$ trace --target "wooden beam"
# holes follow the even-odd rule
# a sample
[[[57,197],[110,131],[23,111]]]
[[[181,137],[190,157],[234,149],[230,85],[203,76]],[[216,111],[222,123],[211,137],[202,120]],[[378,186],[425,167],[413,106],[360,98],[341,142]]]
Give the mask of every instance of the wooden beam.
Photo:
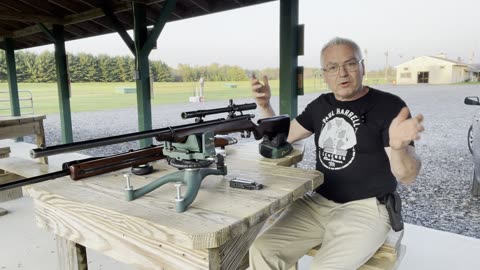
[[[105,16],[105,15],[101,8],[95,8],[81,13],[69,15],[65,16],[63,20],[63,25],[67,25],[74,24],[91,20]],[[13,32],[13,37],[20,37],[43,31],[36,25],[30,26],[23,29],[19,30]],[[121,2],[111,6],[114,13],[126,11],[131,9],[131,4],[128,2]],[[53,23],[46,23],[44,24],[48,29],[52,28]]]
[[[37,23],[35,25],[27,27],[23,29],[19,30],[13,32],[13,36],[14,38],[26,36],[40,32],[42,32],[42,30]],[[44,25],[46,28],[51,29],[53,24],[51,23],[45,23]]]
[[[11,37],[13,34],[14,33],[10,31],[0,27],[0,37]]]
[[[141,53],[145,53],[148,55],[156,43],[157,40],[172,11],[175,10],[176,2],[176,0],[168,0],[164,6],[155,23],[153,28],[148,36],[147,40],[146,40],[141,49]]]
[[[106,16],[101,8],[96,8],[82,13],[65,16],[65,24],[72,24],[86,21]],[[126,11],[131,9],[131,5],[130,2],[122,2],[112,5],[112,12],[115,13]]]
[[[7,71],[7,78],[9,90],[10,98],[10,108],[12,116],[20,116],[21,114],[19,98],[18,91],[17,76],[15,59],[14,44],[14,40],[11,38],[5,38],[5,56]]]
[[[28,14],[21,12],[4,11],[0,11],[0,20],[24,21],[28,22],[43,23],[48,23],[63,24],[63,19],[57,17],[44,15],[32,14]]]
[[[56,41],[55,44],[55,59],[56,69],[57,85],[59,101],[60,115],[61,124],[62,130],[62,143],[69,143],[73,142],[72,122],[71,117],[70,94],[68,80],[67,63],[64,38],[64,26],[60,25],[53,25],[53,35]]]
[[[55,5],[53,5],[47,1],[43,1],[21,0],[13,0],[22,3],[19,7],[20,11],[31,13],[39,14],[42,13],[46,15],[57,16],[64,16],[65,12],[65,10]],[[33,11],[29,12],[25,10],[26,5],[30,8],[28,9],[33,8]]]
[[[204,0],[190,0],[191,3],[204,11],[208,13],[210,12],[209,4],[210,3]]]
[[[298,55],[298,29],[299,13],[298,4],[299,0],[280,0],[280,79],[279,90],[280,114],[287,114],[292,118],[296,117],[298,112],[298,99],[297,92],[298,86],[297,77]]]
[[[86,29],[81,28],[76,25],[68,25],[70,26],[66,26],[64,30],[67,32],[72,34],[80,38],[81,38],[90,34],[90,32],[85,30]]]
[[[68,1],[60,0],[62,1],[54,0],[48,0],[48,2],[54,5],[58,6],[75,14],[87,10],[89,7],[89,5],[84,5],[86,4],[76,1]]]
[[[51,42],[54,43],[56,42],[55,37],[54,38],[53,34],[44,24],[40,23],[38,25],[42,30]]]
[[[108,2],[105,2],[101,7],[101,8],[112,26],[113,26],[116,31],[120,36],[132,53],[135,55],[135,45],[133,40],[124,28],[117,17],[114,13],[111,6]]]

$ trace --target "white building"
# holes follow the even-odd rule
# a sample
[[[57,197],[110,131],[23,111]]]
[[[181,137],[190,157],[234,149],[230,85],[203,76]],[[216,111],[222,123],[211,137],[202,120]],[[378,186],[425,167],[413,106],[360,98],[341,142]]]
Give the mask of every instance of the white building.
[[[396,66],[396,80],[397,84],[416,84],[420,83],[437,84],[446,84],[469,81],[472,80],[472,72],[469,66],[466,64],[445,58],[443,54],[438,56],[424,56],[418,57]]]

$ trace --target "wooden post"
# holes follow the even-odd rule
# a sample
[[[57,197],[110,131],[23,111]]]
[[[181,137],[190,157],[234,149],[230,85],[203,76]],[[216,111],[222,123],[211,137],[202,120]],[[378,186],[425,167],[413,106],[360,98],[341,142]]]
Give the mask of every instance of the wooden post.
[[[147,30],[146,13],[146,5],[143,3],[133,2],[134,18],[134,36],[136,65],[135,68],[135,76],[137,91],[137,102],[138,124],[139,131],[152,130],[151,100],[151,94],[149,68],[149,62],[148,57],[169,16],[176,4],[176,0],[168,0],[165,5],[160,15],[155,22],[154,27],[149,34]],[[140,147],[144,148],[152,144],[152,138],[140,140]]]
[[[21,114],[19,100],[18,87],[17,83],[16,68],[15,59],[14,46],[14,42],[12,38],[5,38],[5,51],[6,55],[7,73],[7,77],[9,89],[10,96],[11,116],[20,116]]]
[[[298,61],[297,57],[298,53],[298,12],[298,0],[280,0],[280,94],[280,114],[288,114],[292,118],[296,116],[298,111],[297,82],[297,69]]]
[[[67,64],[64,37],[64,27],[61,25],[53,25],[53,35],[55,38],[55,59],[56,65],[57,83],[59,99],[60,113],[61,122],[62,130],[62,143],[69,143],[73,142],[72,127],[71,113],[70,102],[70,92],[68,79]]]

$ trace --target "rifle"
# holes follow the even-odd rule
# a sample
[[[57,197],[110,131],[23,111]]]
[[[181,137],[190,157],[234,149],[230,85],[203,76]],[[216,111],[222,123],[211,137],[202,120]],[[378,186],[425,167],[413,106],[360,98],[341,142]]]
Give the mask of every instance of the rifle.
[[[32,158],[36,158],[130,141],[153,137],[164,145],[149,147],[116,155],[105,157],[96,157],[73,161],[64,163],[60,171],[5,184],[0,184],[0,190],[36,183],[69,175],[73,181],[129,167],[142,166],[147,163],[166,158],[169,164],[181,170],[165,176],[137,190],[132,189],[127,175],[127,200],[138,198],[168,182],[179,182],[187,185],[187,191],[185,197],[181,196],[180,186],[177,186],[177,212],[183,212],[193,201],[204,177],[211,174],[226,175],[227,171],[226,166],[223,161],[223,156],[215,154],[215,146],[223,147],[236,142],[233,138],[218,137],[219,135],[237,132],[242,133],[242,137],[249,137],[252,133],[256,140],[263,140],[259,145],[259,153],[268,158],[280,158],[290,153],[293,147],[285,141],[288,135],[290,120],[288,116],[284,115],[269,118],[261,119],[255,124],[252,120],[255,116],[251,114],[243,114],[243,111],[257,108],[255,103],[235,105],[231,99],[228,107],[187,112],[181,113],[182,119],[196,118],[195,123],[188,124],[126,134],[110,137],[33,149],[29,152]],[[205,121],[204,116],[227,112],[228,117]],[[217,169],[206,168],[216,161]],[[137,174],[145,174],[146,170]]]

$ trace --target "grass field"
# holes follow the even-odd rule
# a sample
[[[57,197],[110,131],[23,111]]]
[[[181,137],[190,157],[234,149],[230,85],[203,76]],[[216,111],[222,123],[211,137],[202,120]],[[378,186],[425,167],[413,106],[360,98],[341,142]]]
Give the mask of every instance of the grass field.
[[[70,102],[72,112],[91,111],[105,110],[118,108],[135,107],[137,103],[135,94],[118,93],[117,88],[122,87],[135,87],[135,83],[132,82],[122,83],[72,83],[71,88],[71,97]],[[18,90],[27,90],[31,92],[33,99],[34,112],[37,114],[53,114],[59,112],[58,92],[56,83],[19,83]],[[194,95],[195,85],[191,82],[178,82],[172,83],[156,82],[153,87],[154,89],[154,95],[152,101],[152,105],[161,104],[167,104],[184,103],[188,102],[190,96]],[[242,81],[240,82],[205,82],[205,100],[224,100],[251,97],[250,81]],[[0,82],[0,115],[10,115],[9,106],[8,84]],[[326,86],[321,79],[308,79],[304,81],[304,89],[305,93],[325,91]],[[278,95],[279,80],[272,80],[270,83],[273,95]],[[385,82],[382,79],[374,80],[369,79],[369,84],[381,84]],[[30,113],[32,109],[22,108],[22,114]],[[29,106],[28,101],[21,101],[21,106]],[[26,97],[26,93],[20,92],[20,98]],[[231,88],[226,85],[235,84],[237,88]]]

